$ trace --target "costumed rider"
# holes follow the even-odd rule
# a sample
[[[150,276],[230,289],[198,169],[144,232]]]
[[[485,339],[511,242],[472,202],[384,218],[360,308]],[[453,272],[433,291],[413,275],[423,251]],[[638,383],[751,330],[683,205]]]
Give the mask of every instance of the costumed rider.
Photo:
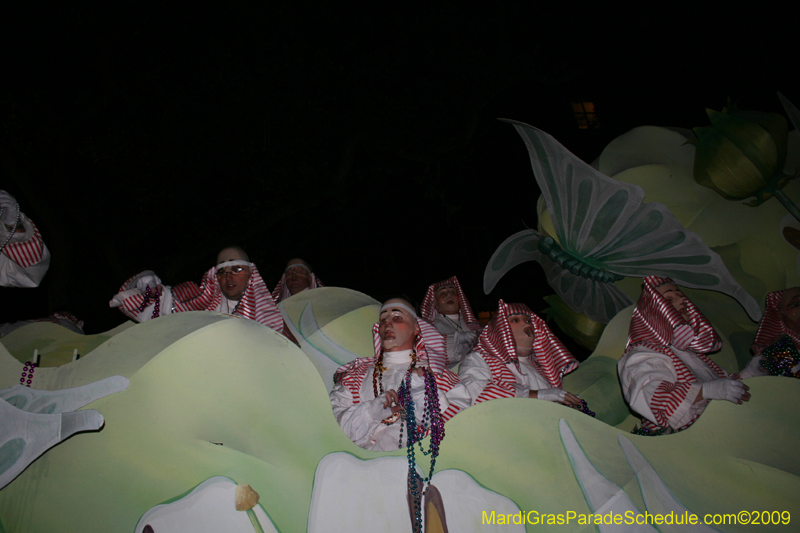
[[[481,329],[481,325],[476,318],[470,305],[456,277],[454,276],[446,280],[430,285],[421,305],[421,314],[423,318],[433,323],[437,330],[446,337],[446,347],[448,358],[448,364],[451,368],[462,360],[465,355],[472,351]]]
[[[417,424],[425,419],[424,410],[437,402],[441,418],[445,421],[470,404],[468,393],[455,374],[447,369],[443,338],[429,322],[417,320],[416,312],[408,301],[398,298],[389,300],[380,308],[380,322],[373,326],[376,356],[372,358],[359,358],[339,368],[334,376],[334,387],[330,394],[333,412],[344,432],[354,443],[369,450],[390,451],[406,446],[407,424],[401,413],[406,405],[401,405],[404,389],[413,400]],[[432,395],[433,388],[437,389],[437,396]],[[435,388],[430,381],[431,377],[435,379]]]
[[[766,297],[765,311],[758,328],[754,342],[751,348],[754,355],[760,356],[765,349],[770,348],[768,358],[774,358],[773,364],[777,363],[773,370],[778,373],[800,377],[800,352],[800,293],[800,287],[793,287],[784,290],[771,292]]]
[[[309,264],[301,258],[294,258],[289,261],[281,278],[272,293],[273,300],[276,304],[302,291],[323,287],[323,283],[317,278]]]
[[[618,362],[618,371],[624,397],[631,409],[642,418],[642,428],[634,432],[653,435],[670,433],[686,429],[702,414],[710,400],[725,400],[740,404],[750,399],[749,389],[740,379],[758,374],[758,358],[754,358],[742,373],[730,375],[706,355],[722,349],[722,341],[708,320],[669,278],[649,276],[643,279],[643,289],[633,312],[625,354]]]
[[[766,348],[785,336],[789,336],[796,347],[800,349],[800,286],[769,293],[766,298],[765,311],[758,328],[752,350],[755,355],[759,354]]]
[[[215,311],[237,315],[260,323],[280,333],[285,332],[283,319],[255,265],[241,248],[234,246],[223,249],[217,256],[217,265],[207,272],[200,287],[190,281],[171,288],[162,284],[161,280],[151,271],[144,271],[125,282],[120,291],[109,303],[110,307],[119,307],[122,312],[132,319],[140,322],[166,314],[187,311]]]
[[[500,299],[497,312],[481,333],[474,350],[462,360],[459,370],[459,378],[469,391],[474,404],[498,398],[532,398],[560,403],[576,408],[582,408],[581,398],[562,389],[562,376],[578,368],[579,362],[551,332],[544,321],[523,304],[507,304]]]
[[[50,261],[50,254],[43,241],[41,234],[34,224],[20,211],[19,203],[6,191],[0,190],[0,286],[7,287],[21,287],[28,288],[37,287],[47,271]]]

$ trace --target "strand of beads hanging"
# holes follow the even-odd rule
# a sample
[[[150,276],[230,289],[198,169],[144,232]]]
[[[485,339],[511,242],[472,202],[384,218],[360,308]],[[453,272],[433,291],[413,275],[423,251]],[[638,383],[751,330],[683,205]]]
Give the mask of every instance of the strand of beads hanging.
[[[152,299],[155,303],[151,318],[156,318],[160,316],[160,308],[161,292],[156,289],[151,289],[149,286],[145,288],[144,299],[142,303],[139,308],[140,313],[144,311],[144,310],[149,304]]]
[[[776,375],[792,377],[800,377],[800,369],[796,369],[800,363],[800,353],[789,335],[785,335],[777,341],[762,351],[763,358],[762,365],[771,375]]]
[[[579,408],[580,412],[581,412],[588,415],[592,417],[596,417],[596,413],[590,410],[589,409],[587,403],[584,399],[581,399],[581,407]]]
[[[649,430],[642,426],[637,426],[630,432],[633,434],[643,436],[659,436],[663,435],[668,434],[666,430],[662,428],[655,430]]]
[[[30,361],[26,361],[24,365],[23,371],[20,379],[20,383],[25,386],[30,387],[34,376],[34,371],[37,364]]]
[[[600,268],[593,267],[582,260],[570,254],[562,249],[555,241],[552,237],[542,237],[538,243],[538,247],[539,251],[547,255],[565,269],[576,275],[586,278],[607,283],[612,283],[624,279],[625,277]]]
[[[406,375],[398,393],[403,410],[407,436],[407,455],[409,468],[408,479],[408,491],[413,501],[413,519],[412,529],[415,533],[422,532],[422,517],[421,504],[422,498],[426,492],[435,471],[436,460],[439,454],[440,446],[445,434],[444,423],[439,403],[438,388],[434,374],[427,368],[422,368],[425,385],[422,419],[417,423],[415,405],[411,392],[412,367]],[[422,478],[417,470],[415,452],[415,445],[419,445],[419,450],[425,455],[431,455],[431,460],[428,476]],[[430,431],[430,443],[426,451],[421,442]],[[402,448],[402,431],[398,445]],[[420,483],[424,489],[420,491]]]
[[[373,373],[373,389],[374,397],[377,398],[384,393],[382,382],[382,378],[385,368],[383,365],[383,354],[382,352],[377,356]]]
[[[21,214],[19,205],[17,202],[16,207],[16,214],[15,221],[12,228],[9,230],[9,234],[3,243],[0,247],[0,254],[5,247],[10,241],[14,235],[21,221]],[[3,211],[4,210],[0,209],[0,218],[2,215]]]
[[[373,391],[375,399],[384,394],[384,389],[382,380],[384,371],[386,368],[383,364],[383,352],[381,352],[377,357],[373,374]],[[383,425],[391,425],[401,418],[403,411],[401,410],[382,420]],[[411,361],[408,371],[411,371],[416,365],[417,360],[416,351],[413,349],[410,355]],[[401,438],[402,436],[402,425],[401,427]]]

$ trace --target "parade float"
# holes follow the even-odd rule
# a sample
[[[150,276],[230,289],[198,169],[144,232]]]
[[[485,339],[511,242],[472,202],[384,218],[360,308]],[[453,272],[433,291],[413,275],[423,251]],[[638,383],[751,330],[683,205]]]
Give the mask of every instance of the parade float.
[[[0,532],[31,531],[134,532],[191,531],[411,531],[414,527],[407,483],[410,461],[406,450],[371,453],[348,440],[332,415],[328,394],[335,368],[353,358],[373,356],[371,325],[378,320],[379,303],[364,293],[329,286],[301,293],[279,304],[285,320],[300,346],[256,322],[214,312],[186,312],[135,325],[130,323],[100,335],[78,335],[54,324],[36,323],[19,329],[0,340],[0,406],[3,410],[0,437]],[[757,523],[789,524],[800,517],[800,461],[792,449],[800,436],[800,381],[771,376],[748,379],[752,400],[743,405],[715,401],[689,430],[661,437],[631,435],[635,419],[622,398],[616,374],[641,276],[665,262],[657,249],[624,272],[616,263],[589,257],[603,245],[594,241],[583,260],[573,250],[553,204],[541,201],[538,234],[494,263],[500,275],[537,252],[551,281],[562,282],[561,302],[593,294],[569,312],[604,325],[596,331],[593,354],[565,379],[564,388],[584,398],[596,417],[550,402],[513,399],[490,401],[464,410],[450,420],[422,505],[424,531],[617,531],[748,531]],[[694,179],[696,149],[683,131],[643,126],[611,142],[593,168],[617,184],[639,196],[619,210],[659,218],[667,232],[689,234],[692,247],[671,255],[671,266],[716,264],[725,271],[712,281],[703,269],[683,270],[689,296],[713,322],[726,346],[712,358],[731,373],[744,366],[766,292],[798,284],[797,251],[786,237],[796,225],[776,199],[764,199],[756,208],[735,203]],[[648,232],[618,232],[614,258],[632,260],[625,247]],[[783,167],[797,168],[800,145],[796,131],[789,133]],[[431,472],[429,459],[418,453],[412,466],[424,477]],[[583,241],[593,233],[579,223],[570,226]],[[798,185],[788,180],[782,194],[799,197]],[[578,295],[568,276],[589,280]],[[705,255],[709,261],[680,259]]]

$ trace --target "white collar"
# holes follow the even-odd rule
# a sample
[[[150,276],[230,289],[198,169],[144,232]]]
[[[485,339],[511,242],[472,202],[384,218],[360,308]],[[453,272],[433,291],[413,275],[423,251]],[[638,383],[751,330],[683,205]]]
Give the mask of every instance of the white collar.
[[[396,365],[405,364],[410,364],[412,360],[411,357],[412,348],[407,350],[403,350],[387,352],[383,352],[383,364],[392,364]]]

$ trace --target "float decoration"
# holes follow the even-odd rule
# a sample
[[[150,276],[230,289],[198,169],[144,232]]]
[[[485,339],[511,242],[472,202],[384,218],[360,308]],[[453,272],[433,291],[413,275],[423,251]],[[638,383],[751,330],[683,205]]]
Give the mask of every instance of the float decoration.
[[[381,304],[376,300],[362,293],[348,289],[333,287],[321,287],[312,291],[303,291],[282,301],[278,305],[286,325],[299,343],[301,349],[311,361],[319,373],[329,393],[333,385],[333,375],[338,368],[358,357],[374,357],[374,347],[370,335],[364,335],[363,331],[371,331],[372,325],[378,321]]]
[[[407,451],[371,452],[358,447],[346,437],[332,415],[329,397],[308,357],[279,334],[255,322],[211,312],[186,312],[130,327],[76,361],[57,368],[37,368],[36,379],[51,389],[87,384],[118,373],[131,379],[127,391],[99,399],[91,406],[104,414],[107,424],[101,433],[74,437],[51,449],[0,492],[0,531],[132,532],[149,509],[186,494],[211,477],[221,476],[250,485],[260,495],[255,514],[260,506],[278,531],[394,531],[406,533],[412,529],[407,500]],[[445,517],[449,531],[520,531],[526,528],[508,521],[521,512],[536,520],[545,514],[591,513],[562,442],[558,421],[567,420],[584,454],[600,475],[624,491],[639,512],[654,508],[645,500],[618,436],[623,433],[647,460],[677,501],[697,513],[725,513],[748,509],[778,509],[800,515],[800,458],[786,451],[800,434],[800,381],[759,376],[748,380],[754,398],[744,406],[714,401],[690,430],[653,440],[629,435],[632,421],[606,422],[623,414],[613,356],[620,357],[627,333],[620,316],[608,325],[596,353],[565,379],[565,387],[583,397],[597,414],[595,419],[558,404],[514,398],[485,402],[461,412],[447,422],[447,438],[431,483],[441,496],[440,504],[424,498],[423,512]],[[23,365],[0,345],[0,386],[13,386]],[[564,531],[564,525],[528,523],[527,530]],[[312,299],[318,322],[325,329],[324,305]],[[572,521],[568,530],[583,533],[598,529]],[[33,324],[15,331],[23,337],[39,330]],[[425,457],[417,455],[420,473],[428,470]],[[608,403],[615,391],[622,411]],[[219,531],[210,524],[191,532]],[[369,337],[369,320],[365,319],[361,335]],[[264,532],[268,522],[258,519]],[[331,469],[335,457],[341,464]]]
[[[258,533],[279,533],[259,502],[259,495],[247,484],[238,485],[232,480],[224,476],[215,476],[206,480],[193,489],[189,493],[153,507],[144,514],[135,528],[135,533],[155,533],[163,531],[216,531]]]
[[[788,127],[784,117],[775,113],[741,110],[730,104],[720,112],[710,109],[706,109],[711,125],[692,129],[697,137],[688,141],[697,147],[693,171],[696,182],[713,190],[727,200],[741,200],[754,197],[747,205],[753,207],[759,206],[774,195],[796,219],[800,220],[800,208],[781,190],[792,180],[798,177],[798,171],[789,176],[783,172],[787,154]],[[781,95],[781,99],[791,116],[789,109],[795,107]]]
[[[607,325],[593,320],[583,313],[575,313],[557,294],[553,294],[544,297],[545,302],[550,306],[544,310],[547,321],[554,320],[560,329],[572,338],[582,346],[592,351],[596,349],[597,345],[606,326]]]
[[[0,467],[0,490],[7,485],[35,460],[49,449],[78,432],[99,430],[104,424],[104,417],[97,410],[76,410],[100,398],[128,388],[128,380],[121,376],[114,376],[85,386],[62,390],[48,391],[34,389],[27,385],[18,385],[0,390]]]
[[[524,123],[506,121],[513,125],[527,146],[534,174],[541,190],[555,235],[546,235],[530,229],[513,235],[498,247],[487,265],[484,276],[484,290],[487,294],[508,270],[523,262],[535,260],[544,266],[550,285],[571,309],[605,324],[620,310],[633,302],[612,282],[625,277],[640,277],[655,275],[672,278],[678,285],[721,292],[735,298],[754,321],[762,316],[758,304],[731,276],[719,255],[706,246],[698,235],[685,229],[664,205],[655,202],[643,203],[646,194],[640,187],[609,178],[576,157],[550,135]]]

